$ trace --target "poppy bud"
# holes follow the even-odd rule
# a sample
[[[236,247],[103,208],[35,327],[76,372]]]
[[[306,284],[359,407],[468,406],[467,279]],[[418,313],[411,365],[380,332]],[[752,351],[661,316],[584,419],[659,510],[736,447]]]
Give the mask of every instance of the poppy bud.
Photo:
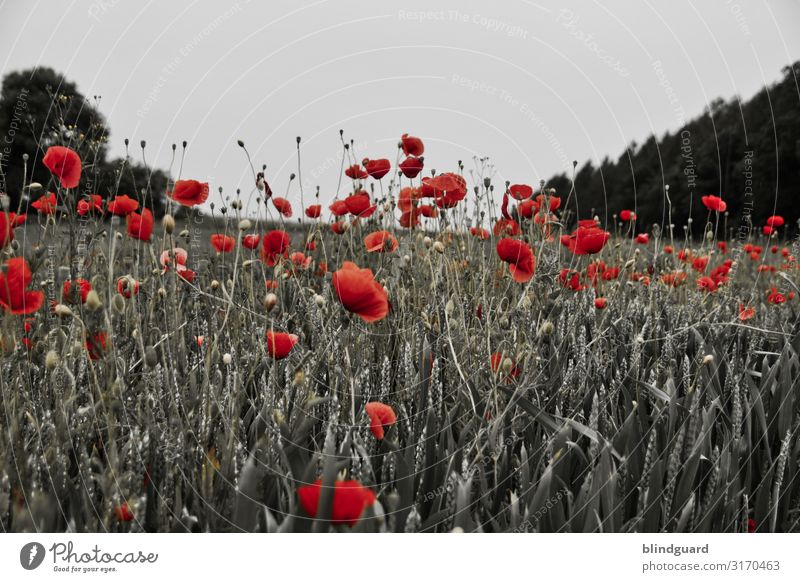
[[[224,364],[226,365],[230,365],[232,361],[232,357],[230,353],[225,353],[222,358]]]
[[[256,261],[252,260],[247,260],[242,263],[242,267],[246,269],[250,268],[253,264]]]
[[[82,353],[84,349],[84,347],[81,343],[76,341],[77,342],[73,342],[71,350],[72,356],[75,358],[79,358]]]
[[[703,358],[702,363],[704,365],[710,365],[714,363],[714,357],[712,354],[708,354]]]
[[[253,227],[252,226],[252,222],[248,219],[244,218],[246,219],[243,219],[239,222],[238,227],[240,231],[244,231],[248,230]]]
[[[449,299],[445,306],[445,310],[448,317],[451,316],[455,308],[455,305],[452,299]]]
[[[123,236],[121,232],[116,232],[115,235],[116,240],[122,240],[123,238]]]
[[[156,350],[151,346],[147,346],[145,349],[145,361],[146,365],[150,368],[154,368],[158,363],[158,356]]]
[[[42,189],[42,184],[37,182],[32,182],[29,186],[29,190],[33,192],[34,192],[38,191]]]
[[[278,296],[273,293],[268,293],[265,297],[263,302],[265,307],[267,311],[271,311],[276,305],[278,301]]]
[[[426,248],[430,248],[432,244],[432,241],[430,237],[425,236],[423,240],[423,243]]]
[[[540,327],[539,332],[540,335],[551,335],[554,331],[554,324],[549,321],[544,321]]]
[[[72,310],[67,306],[63,304],[57,304],[54,309],[55,314],[60,317],[69,317],[73,315]]]
[[[502,367],[503,371],[507,374],[509,374],[513,368],[514,364],[512,360],[510,358],[506,358],[503,360]]]
[[[116,312],[120,314],[124,313],[125,308],[125,304],[124,299],[121,294],[115,294],[112,300],[112,307]]]
[[[87,309],[91,312],[97,311],[102,307],[102,303],[98,294],[93,288],[87,295],[85,303]]]
[[[296,371],[293,377],[293,384],[294,386],[298,386],[302,385],[305,380],[305,373],[303,369],[301,368]]]
[[[165,214],[162,220],[162,224],[164,229],[167,234],[172,234],[174,231],[176,225],[175,220],[173,216],[169,214]]]
[[[45,364],[47,369],[52,371],[54,369],[58,366],[60,362],[60,358],[58,352],[51,350],[46,353],[45,359]]]
[[[212,290],[216,290],[219,288],[220,284],[218,280],[212,280],[211,284],[211,288]]]
[[[325,298],[321,295],[317,294],[314,298],[315,304],[316,302],[317,307],[321,308],[324,307],[325,303]]]
[[[433,245],[433,249],[437,252],[441,254],[442,253],[444,253],[445,248],[443,243],[440,241],[436,241]]]
[[[403,262],[407,265],[411,263],[411,257],[408,255],[404,255],[403,258]]]
[[[166,289],[162,287],[161,286],[158,290],[158,294],[161,299],[165,298],[167,294]]]
[[[179,233],[179,237],[188,238],[189,236],[189,231],[188,229],[184,229]]]

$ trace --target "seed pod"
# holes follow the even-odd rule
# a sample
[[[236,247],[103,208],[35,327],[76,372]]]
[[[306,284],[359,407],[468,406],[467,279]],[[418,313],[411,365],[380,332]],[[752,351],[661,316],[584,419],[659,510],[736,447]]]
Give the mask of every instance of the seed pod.
[[[102,307],[102,303],[98,294],[96,290],[92,289],[86,296],[85,306],[90,312],[94,312],[98,310]]]
[[[73,314],[72,310],[66,305],[62,304],[57,304],[54,309],[55,314],[60,317],[71,317]]]
[[[176,225],[175,220],[173,216],[169,214],[165,214],[162,220],[162,224],[164,231],[168,234],[172,234],[174,231]]]
[[[145,364],[150,368],[154,368],[158,363],[158,355],[155,349],[151,346],[147,346],[145,349]]]
[[[45,364],[47,369],[51,371],[57,367],[60,362],[60,358],[58,353],[53,350],[49,350],[45,357]]]

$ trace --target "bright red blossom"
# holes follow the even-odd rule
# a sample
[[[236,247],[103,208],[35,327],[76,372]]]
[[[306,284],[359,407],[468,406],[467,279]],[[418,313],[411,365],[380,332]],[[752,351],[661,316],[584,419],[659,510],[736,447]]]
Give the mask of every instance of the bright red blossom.
[[[0,269],[0,306],[4,311],[19,315],[29,314],[38,310],[44,302],[44,292],[40,290],[27,290],[32,281],[32,274],[26,260],[21,257],[15,257],[7,260],[3,269]]]
[[[365,410],[371,420],[370,429],[377,440],[382,440],[385,434],[384,430],[396,422],[396,415],[393,409],[388,405],[378,402],[371,402],[365,405]]]
[[[60,146],[49,147],[42,161],[52,174],[60,180],[62,187],[67,188],[74,188],[78,186],[81,176],[81,160],[76,152],[68,148]]]
[[[347,525],[351,527],[357,523],[365,508],[371,506],[376,500],[375,494],[369,489],[362,486],[358,481],[352,480],[342,481],[335,481],[331,514],[331,522],[335,525]],[[316,518],[322,490],[322,482],[319,478],[314,484],[298,487],[298,495],[300,504],[307,515]]]
[[[367,323],[375,322],[387,317],[389,310],[388,294],[385,289],[376,281],[370,269],[360,269],[355,263],[345,262],[340,269],[333,274],[332,284],[342,305],[349,311],[359,316]]]

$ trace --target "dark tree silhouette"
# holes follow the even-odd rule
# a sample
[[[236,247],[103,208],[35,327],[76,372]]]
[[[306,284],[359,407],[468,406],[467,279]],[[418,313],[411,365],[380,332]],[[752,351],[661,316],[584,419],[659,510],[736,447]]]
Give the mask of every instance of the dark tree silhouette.
[[[763,89],[747,102],[713,100],[704,113],[673,133],[669,132],[659,139],[652,135],[641,144],[632,143],[616,162],[605,160],[597,167],[588,162],[577,170],[574,193],[567,205],[581,219],[593,213],[608,220],[623,208],[635,209],[639,218],[636,224],[640,230],[647,230],[654,224],[666,226],[670,208],[663,191],[668,184],[672,221],[680,232],[690,216],[700,225],[708,213],[701,203],[701,196],[709,194],[721,195],[728,202],[727,235],[734,236],[748,216],[757,227],[771,214],[781,214],[790,224],[800,219],[800,205],[796,202],[800,189],[800,89],[798,85],[800,61],[784,68],[782,80]],[[564,197],[571,189],[570,176],[559,174],[546,183]]]
[[[84,165],[80,193],[100,194],[104,199],[121,193],[138,199],[158,215],[163,214],[168,175],[160,170],[152,169],[130,159],[107,160],[107,147],[110,131],[103,115],[98,111],[99,97],[88,99],[78,91],[77,86],[52,69],[38,68],[6,74],[3,80],[0,98],[0,191],[9,195],[12,209],[25,208],[31,201],[26,186],[32,182],[42,183],[44,191],[53,186],[51,175],[40,161],[49,145],[64,145],[78,151]]]

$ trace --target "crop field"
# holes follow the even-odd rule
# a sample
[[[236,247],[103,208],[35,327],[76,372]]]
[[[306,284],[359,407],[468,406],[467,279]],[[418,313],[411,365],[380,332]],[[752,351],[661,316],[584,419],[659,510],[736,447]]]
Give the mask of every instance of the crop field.
[[[327,206],[294,185],[279,195],[255,168],[252,191],[238,193],[208,216],[195,212],[214,186],[189,179],[171,180],[165,192],[167,215],[155,219],[145,200],[124,191],[105,199],[77,186],[90,170],[80,145],[52,146],[41,161],[51,172],[50,182],[26,185],[32,204],[24,216],[5,201],[0,223],[3,268],[0,277],[0,532],[330,532],[800,532],[800,377],[797,245],[780,215],[743,229],[727,218],[724,198],[705,195],[706,225],[638,225],[633,204],[590,216],[573,189],[557,192],[541,184],[498,184],[484,159],[454,165],[451,172],[431,172],[423,141],[404,134],[392,159],[358,160],[344,143],[340,196]]]

